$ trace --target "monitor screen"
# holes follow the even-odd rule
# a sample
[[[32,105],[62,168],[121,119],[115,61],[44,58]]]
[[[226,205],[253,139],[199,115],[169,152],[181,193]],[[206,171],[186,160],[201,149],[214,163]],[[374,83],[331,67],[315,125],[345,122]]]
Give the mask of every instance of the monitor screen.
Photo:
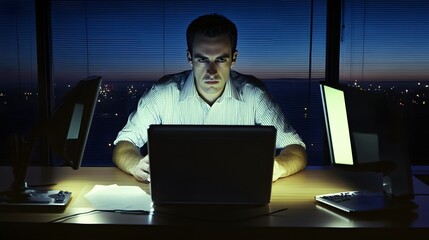
[[[379,162],[389,160],[388,152],[392,146],[392,144],[396,144],[405,146],[405,134],[401,114],[395,106],[387,98],[382,95],[368,92],[352,87],[337,85],[332,85],[324,83],[320,85],[327,133],[329,150],[332,163],[338,165],[359,165]]]
[[[326,128],[330,130],[327,132],[329,141],[328,143],[331,155],[331,159],[333,163],[338,164],[353,165],[354,161],[352,151],[350,134],[349,125],[347,117],[347,110],[346,106],[344,93],[342,90],[338,89],[325,85],[321,85],[322,91],[324,97],[324,101],[322,102],[325,114],[326,120]]]

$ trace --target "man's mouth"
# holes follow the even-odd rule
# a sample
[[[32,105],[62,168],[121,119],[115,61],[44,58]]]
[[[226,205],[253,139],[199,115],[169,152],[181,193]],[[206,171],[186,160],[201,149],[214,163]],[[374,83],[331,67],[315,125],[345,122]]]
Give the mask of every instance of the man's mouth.
[[[217,84],[220,82],[217,80],[204,80],[204,83],[209,84]]]

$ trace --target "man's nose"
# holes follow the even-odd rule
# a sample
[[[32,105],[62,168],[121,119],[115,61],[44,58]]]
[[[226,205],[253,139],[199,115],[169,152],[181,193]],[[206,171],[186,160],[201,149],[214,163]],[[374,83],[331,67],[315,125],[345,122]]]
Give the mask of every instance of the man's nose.
[[[215,63],[213,62],[211,62],[208,67],[207,73],[210,75],[215,75],[217,72],[217,67]]]

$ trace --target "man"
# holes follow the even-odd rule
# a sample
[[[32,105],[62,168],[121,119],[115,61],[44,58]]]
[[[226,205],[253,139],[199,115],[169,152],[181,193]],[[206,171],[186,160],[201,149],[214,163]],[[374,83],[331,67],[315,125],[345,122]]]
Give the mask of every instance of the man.
[[[187,59],[193,70],[176,74],[164,76],[139,100],[137,110],[130,115],[127,124],[119,133],[114,143],[113,161],[119,168],[135,177],[138,181],[148,181],[150,177],[149,157],[141,155],[140,149],[147,141],[147,130],[150,124],[219,124],[242,125],[273,125],[277,130],[276,148],[282,149],[279,155],[275,157],[274,164],[273,180],[293,174],[303,169],[306,165],[306,158],[305,145],[297,133],[287,123],[278,105],[274,104],[261,81],[252,76],[241,74],[231,69],[237,61],[238,52],[236,48],[237,44],[237,30],[235,24],[223,16],[216,14],[208,14],[200,17],[191,22],[187,30]]]

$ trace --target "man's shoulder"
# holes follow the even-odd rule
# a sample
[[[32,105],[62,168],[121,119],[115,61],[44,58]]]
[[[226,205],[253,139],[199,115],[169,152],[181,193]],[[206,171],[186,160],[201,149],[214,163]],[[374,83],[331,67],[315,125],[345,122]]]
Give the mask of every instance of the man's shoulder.
[[[161,87],[164,86],[174,86],[178,88],[178,89],[182,89],[183,86],[188,77],[191,72],[191,70],[186,70],[178,73],[170,74],[165,75],[161,78],[155,83],[155,86]]]
[[[263,81],[256,77],[252,75],[243,74],[236,71],[231,71],[232,80],[234,87],[238,88],[236,89],[241,89],[246,86],[248,86],[259,89],[265,92],[267,92],[267,90],[266,86]]]

